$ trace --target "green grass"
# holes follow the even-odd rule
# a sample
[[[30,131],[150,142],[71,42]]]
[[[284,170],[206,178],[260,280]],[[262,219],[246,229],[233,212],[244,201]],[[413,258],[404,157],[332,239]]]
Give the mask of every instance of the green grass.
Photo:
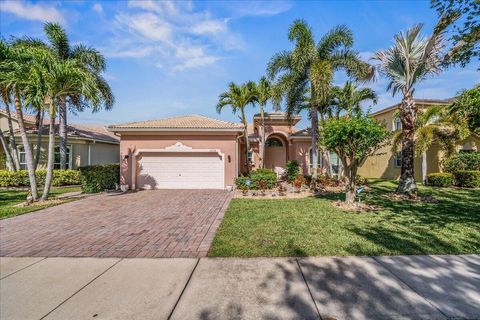
[[[14,207],[14,205],[24,202],[27,196],[28,191],[24,190],[0,190],[0,219],[27,213],[35,211],[67,202],[71,201],[71,199],[64,199],[53,202],[39,203],[34,205],[23,207]],[[52,199],[56,196],[64,193],[77,191],[81,191],[81,187],[74,186],[72,187],[52,187],[50,194],[50,199]]]
[[[371,191],[364,196],[366,202],[378,206],[382,210],[369,212],[354,212],[344,211],[331,205],[334,200],[343,199],[343,194],[336,194],[326,198],[282,199],[233,199],[217,233],[209,253],[210,256],[239,256],[243,257],[272,256],[390,255],[417,254],[451,254],[480,253],[480,189],[437,188],[419,187],[421,196],[431,195],[437,199],[438,203],[428,203],[392,200],[384,194],[395,190],[395,182],[377,180],[371,183]]]

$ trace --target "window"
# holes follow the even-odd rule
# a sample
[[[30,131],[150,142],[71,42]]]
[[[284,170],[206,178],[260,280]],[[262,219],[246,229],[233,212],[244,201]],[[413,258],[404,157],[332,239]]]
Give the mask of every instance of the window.
[[[253,152],[251,149],[249,152],[248,150],[247,159],[247,163],[251,164],[252,162],[253,164]]]
[[[340,166],[341,168],[340,161],[338,155],[334,152],[333,151],[329,151],[329,159],[332,169],[332,174],[335,175],[339,175],[340,171]]]
[[[20,169],[22,170],[26,170],[27,168],[26,161],[26,157],[25,150],[23,146],[17,146],[18,153],[20,165]]]
[[[54,162],[54,169],[60,169],[60,147],[55,147],[54,153],[55,151]],[[71,145],[70,145],[68,146],[67,147],[66,168],[66,169],[70,169],[71,167]]]
[[[394,154],[394,166],[397,167],[401,167],[402,163],[402,156],[401,152],[398,152]]]
[[[270,138],[265,142],[265,146],[268,147],[283,147],[283,144],[281,140],[277,138]]]
[[[396,117],[394,120],[393,130],[395,131],[400,130],[402,129],[402,125],[401,120],[399,117]]]

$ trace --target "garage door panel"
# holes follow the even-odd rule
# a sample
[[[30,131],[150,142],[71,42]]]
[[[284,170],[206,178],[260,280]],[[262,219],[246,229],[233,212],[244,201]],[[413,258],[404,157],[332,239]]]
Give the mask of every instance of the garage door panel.
[[[222,157],[215,153],[182,153],[167,154],[155,154],[142,156],[139,160],[139,167],[138,184],[140,188],[144,187],[176,189],[224,189],[224,163]]]

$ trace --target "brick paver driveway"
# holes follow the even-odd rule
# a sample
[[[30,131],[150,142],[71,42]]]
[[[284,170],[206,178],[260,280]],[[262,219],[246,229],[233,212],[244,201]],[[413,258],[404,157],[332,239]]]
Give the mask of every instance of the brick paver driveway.
[[[231,198],[229,192],[218,190],[154,190],[132,193],[104,194],[0,221],[0,256],[51,256],[80,257],[84,256],[107,257],[198,257],[205,256],[216,231]]]

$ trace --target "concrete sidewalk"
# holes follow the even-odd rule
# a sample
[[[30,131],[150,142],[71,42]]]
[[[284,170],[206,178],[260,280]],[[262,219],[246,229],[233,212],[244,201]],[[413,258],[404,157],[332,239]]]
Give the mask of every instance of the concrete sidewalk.
[[[455,256],[344,257],[286,258],[257,258],[247,259],[225,258],[177,259],[60,258],[0,258],[0,318],[5,319],[252,319],[480,319],[480,255],[475,255]]]

